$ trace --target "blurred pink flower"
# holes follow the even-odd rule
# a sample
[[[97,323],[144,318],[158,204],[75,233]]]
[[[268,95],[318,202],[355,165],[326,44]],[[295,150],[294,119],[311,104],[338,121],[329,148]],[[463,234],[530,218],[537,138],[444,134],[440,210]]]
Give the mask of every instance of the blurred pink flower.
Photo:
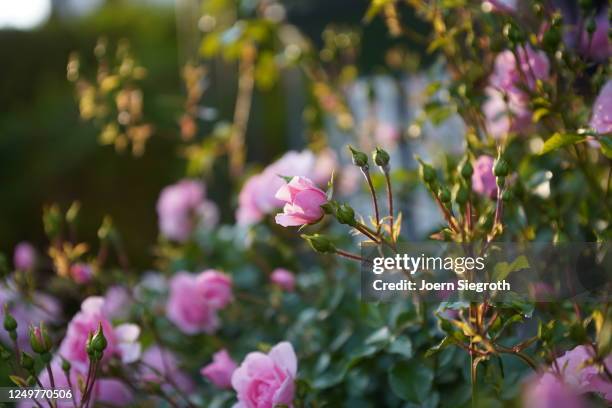
[[[309,149],[301,152],[290,151],[286,153],[278,160],[265,168],[263,172],[252,176],[245,182],[239,195],[239,204],[236,214],[237,222],[241,225],[250,225],[261,221],[264,217],[283,205],[282,201],[275,197],[276,192],[285,184],[283,177],[304,176],[313,177],[314,181],[321,186],[325,185],[331,176],[335,162],[335,153],[325,150],[317,158]]]
[[[142,359],[142,367],[141,374],[144,381],[160,384],[168,393],[174,388],[178,388],[178,391],[187,394],[191,393],[194,389],[195,385],[191,378],[179,368],[176,356],[170,351],[157,346],[151,346],[143,352]],[[174,384],[169,384],[170,380]]]
[[[525,408],[586,408],[586,405],[575,390],[551,372],[546,372],[530,382],[523,397],[524,405]]]
[[[230,276],[216,270],[211,269],[204,271],[197,276],[197,286],[200,294],[212,308],[218,309],[223,308],[232,301],[232,280]]]
[[[16,270],[28,270],[32,269],[35,265],[36,259],[36,251],[34,247],[28,242],[20,242],[14,249],[13,263]]]
[[[295,277],[293,273],[286,269],[282,268],[277,268],[271,273],[270,279],[272,283],[278,286],[282,289],[289,292],[293,291],[295,286]]]
[[[497,55],[494,66],[494,70],[489,79],[489,85],[485,91],[488,97],[482,108],[487,121],[487,128],[492,137],[499,138],[511,131],[521,132],[531,124],[531,113],[528,108],[528,96],[520,86],[526,86],[530,89],[534,90],[536,80],[546,80],[549,76],[549,61],[544,52],[535,50],[528,45],[517,49],[519,60],[518,65],[513,52],[509,50],[504,51]]]
[[[81,305],[81,311],[75,315],[69,324],[66,334],[60,345],[59,350],[60,355],[69,361],[79,371],[87,370],[88,362],[88,356],[86,350],[86,344],[89,334],[95,332],[101,323],[108,344],[101,361],[106,362],[113,357],[120,358],[123,363],[130,363],[136,361],[140,356],[140,345],[137,341],[140,334],[140,329],[137,325],[126,323],[113,327],[104,311],[104,298],[91,296],[85,299]]]
[[[104,314],[110,319],[118,319],[127,317],[131,306],[131,302],[130,295],[127,289],[123,286],[115,285],[107,289],[104,298]]]
[[[61,306],[57,299],[49,295],[39,292],[34,292],[31,300],[26,298],[16,291],[9,279],[7,288],[0,284],[0,306],[7,304],[9,312],[16,320],[18,324],[17,331],[19,347],[23,350],[30,350],[28,335],[30,325],[37,325],[43,322],[47,324],[54,324],[59,322],[61,318]],[[11,340],[6,330],[0,329],[0,340],[6,344],[10,344]]]
[[[91,396],[91,401],[113,406],[125,406],[129,404],[133,401],[133,395],[128,386],[118,379],[102,377],[96,380]],[[51,369],[53,373],[55,388],[60,388],[69,389],[70,385],[61,367],[61,361],[58,356],[51,361]],[[81,398],[81,393],[78,386],[80,377],[83,382],[88,374],[84,371],[80,371],[73,367],[69,373],[72,386],[72,391],[76,401],[80,404]],[[43,388],[52,388],[47,370],[42,370],[38,376]],[[71,399],[56,400],[58,408],[73,408],[73,403]],[[33,403],[25,401],[18,406],[21,408],[31,407]],[[45,405],[45,399],[40,399],[41,404]]]
[[[237,370],[233,373],[231,381],[233,387],[237,394],[238,402],[234,408],[272,408],[280,404],[291,407],[295,391],[295,379],[297,372],[297,358],[291,344],[287,342],[281,342],[272,348],[267,355],[260,352],[253,352],[248,354]]]
[[[359,169],[359,168],[351,164],[343,167],[341,171],[340,177],[338,177],[338,189],[339,193],[345,196],[351,195],[355,193],[360,188],[360,184],[363,180],[363,175]]]
[[[474,164],[474,172],[472,176],[472,188],[476,193],[487,196],[491,198],[495,198],[497,193],[497,187],[495,175],[493,173],[493,167],[494,161],[493,157],[486,155],[479,156]]]
[[[592,117],[589,125],[600,134],[604,134],[612,132],[612,80],[608,80],[599,94],[593,106],[592,112]]]
[[[91,265],[84,263],[74,263],[70,268],[70,277],[77,283],[81,284],[88,283],[92,279],[93,275],[93,269]]]
[[[581,345],[567,352],[563,355],[556,359],[556,365],[559,367],[565,381],[576,389],[582,392],[595,392],[599,394],[610,402],[612,402],[612,383],[603,377],[599,372],[597,367],[591,364],[586,363],[593,358],[594,352],[591,348],[585,345]],[[608,370],[612,370],[612,355],[606,358],[604,362]]]
[[[482,108],[485,115],[487,129],[491,136],[497,139],[501,138],[511,131],[520,132],[527,128],[531,123],[531,113],[527,108],[527,103],[523,94],[506,94],[508,99],[506,101],[502,93],[491,87],[487,87],[485,92],[488,97]]]
[[[183,180],[175,184],[165,187],[160,194],[157,204],[157,211],[159,219],[159,228],[162,234],[170,239],[181,242],[187,241],[192,233],[199,220],[204,220],[210,222],[216,223],[218,218],[218,212],[216,206],[211,201],[205,200],[205,189],[203,183],[193,180]]]
[[[377,143],[382,145],[384,147],[393,147],[397,143],[401,136],[400,131],[397,126],[388,122],[378,121],[375,128],[374,137]]]
[[[609,40],[609,35],[610,23],[608,9],[606,8],[595,18],[596,28],[589,42],[589,32],[583,31],[581,39],[580,48],[580,52],[598,61],[604,61],[612,55],[612,47]]]
[[[527,85],[531,89],[535,88],[536,80],[544,80],[548,78],[550,65],[546,54],[542,51],[534,50],[530,45],[526,46],[517,48],[516,52],[520,58],[518,65],[513,52],[509,50],[503,51],[496,56],[493,73],[489,79],[490,85],[498,90],[509,93],[523,93],[518,84]],[[526,84],[524,82],[526,78]]]
[[[220,323],[215,309],[202,294],[198,281],[198,276],[190,274],[186,272],[179,272],[171,279],[170,286],[170,292],[166,307],[167,318],[171,321],[185,334],[194,334],[203,332],[208,333],[212,333],[216,331]]]
[[[308,178],[296,176],[289,183],[282,186],[275,195],[276,198],[284,202],[283,213],[277,214],[275,218],[276,222],[284,227],[293,226],[297,226],[316,223],[323,217],[325,211],[320,207],[328,201],[325,192],[316,187],[314,183]]]
[[[213,361],[201,369],[200,373],[210,381],[217,387],[222,389],[231,388],[231,381],[233,372],[236,370],[237,366],[236,362],[232,359],[227,350],[223,349],[213,355]]]
[[[492,11],[503,12],[515,12],[517,9],[517,0],[487,0],[483,3],[490,3]]]

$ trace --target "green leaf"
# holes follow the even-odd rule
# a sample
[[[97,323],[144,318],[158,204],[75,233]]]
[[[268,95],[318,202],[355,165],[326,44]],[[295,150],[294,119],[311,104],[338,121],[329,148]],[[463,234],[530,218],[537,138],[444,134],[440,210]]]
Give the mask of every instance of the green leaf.
[[[399,336],[394,341],[393,339],[388,347],[388,353],[398,354],[408,358],[412,358],[413,354],[412,343],[409,337],[405,336]]]
[[[529,268],[529,262],[525,256],[521,255],[515,259],[512,263],[502,262],[495,265],[493,274],[494,280],[502,280],[506,278],[510,273],[523,269]]]
[[[404,400],[416,403],[421,403],[426,400],[430,393],[434,376],[432,370],[428,367],[416,360],[412,360],[407,362],[402,361],[397,363],[389,370],[388,375],[390,386],[395,395]]]
[[[393,0],[372,0],[368,9],[363,19],[366,23],[369,23],[387,4],[389,4],[393,3]]]
[[[558,149],[565,146],[575,144],[581,142],[585,140],[585,136],[574,134],[569,133],[563,134],[559,133],[555,133],[550,138],[546,140],[540,153],[542,155]]]
[[[451,345],[455,344],[455,342],[454,338],[450,336],[446,336],[436,345],[427,350],[424,357],[428,358],[436,354]]]

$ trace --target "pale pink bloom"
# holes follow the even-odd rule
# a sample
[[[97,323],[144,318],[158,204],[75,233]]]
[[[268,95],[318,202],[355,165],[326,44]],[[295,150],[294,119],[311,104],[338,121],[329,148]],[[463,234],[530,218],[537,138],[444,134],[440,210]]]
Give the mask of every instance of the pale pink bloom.
[[[159,228],[162,234],[171,239],[179,242],[183,242],[189,239],[199,220],[205,220],[215,223],[218,217],[218,211],[213,203],[205,199],[205,189],[203,183],[195,180],[183,180],[175,184],[165,187],[160,194],[157,204],[157,211],[159,219]]]
[[[309,149],[301,152],[291,151],[284,154],[281,158],[264,169],[261,173],[251,176],[244,184],[238,198],[239,204],[236,214],[238,225],[250,225],[261,221],[264,217],[283,205],[282,201],[275,197],[276,192],[285,184],[283,177],[305,176],[316,177],[316,181],[321,185],[325,185],[331,174],[330,167],[332,158],[323,156],[317,165],[317,158]]]
[[[312,179],[318,186],[325,187],[329,182],[337,164],[338,160],[336,152],[328,147],[318,152],[312,173]]]
[[[217,387],[222,389],[231,388],[231,383],[232,375],[237,367],[236,363],[224,348],[213,355],[213,361],[201,369],[200,373],[210,381]]]
[[[608,80],[600,92],[593,106],[592,112],[593,111],[590,123],[591,127],[601,134],[606,134],[612,132],[612,80]]]
[[[378,144],[380,144],[386,147],[391,147],[395,145],[401,137],[401,133],[397,126],[393,124],[382,121],[377,122],[374,134],[374,138]]]
[[[20,270],[28,270],[32,269],[35,265],[36,261],[36,250],[30,243],[26,242],[21,242],[15,247],[14,252],[13,261],[15,269]]]
[[[169,320],[172,321],[184,334],[211,333],[216,331],[220,324],[216,310],[203,295],[198,283],[198,276],[190,274],[186,272],[179,272],[171,279],[170,286],[170,292],[166,307],[166,313]]]
[[[180,392],[187,394],[191,393],[194,389],[195,385],[191,378],[184,372],[180,370],[176,356],[170,351],[157,346],[151,346],[143,352],[142,359],[142,363],[141,376],[144,381],[160,384],[167,392],[171,392],[174,388],[178,388]],[[174,384],[169,384],[167,380],[171,380]]]
[[[8,288],[0,284],[0,307],[7,303],[9,312],[16,319],[18,326],[16,331],[18,336],[18,344],[22,350],[30,350],[28,335],[30,325],[38,325],[42,322],[49,324],[59,323],[61,319],[61,307],[59,302],[52,296],[39,292],[34,292],[32,298],[28,299],[20,294],[14,286],[11,280],[8,280]],[[8,333],[4,330],[0,328],[0,340],[6,344],[10,344],[11,340]]]
[[[364,180],[363,175],[359,169],[355,166],[351,164],[343,167],[340,175],[337,180],[338,191],[342,195],[346,196],[351,195],[357,192],[361,184]]]
[[[598,393],[604,398],[612,403],[612,383],[602,376],[599,372],[597,367],[591,364],[586,363],[594,357],[594,350],[586,345],[581,345],[567,352],[556,360],[556,364],[560,370],[566,383],[570,385],[581,392],[594,392]],[[604,362],[608,370],[612,370],[612,356],[608,356]]]
[[[77,283],[81,284],[88,283],[92,279],[93,275],[93,269],[91,265],[84,263],[74,263],[70,268],[70,277]]]
[[[277,192],[275,197],[284,202],[283,213],[276,215],[275,219],[277,223],[283,226],[297,226],[315,223],[323,217],[325,211],[320,207],[328,201],[325,192],[316,187],[314,183],[308,178],[298,176],[293,178],[289,183],[282,186]]]
[[[272,348],[268,354],[257,352],[249,353],[241,364],[239,368],[234,371],[231,381],[233,387],[237,394],[238,402],[234,408],[272,408],[279,404],[283,404],[292,407],[295,390],[295,380],[297,372],[297,358],[291,344],[287,342],[281,342]]]
[[[479,156],[474,164],[474,171],[472,177],[472,189],[477,193],[492,198],[496,198],[497,190],[496,178],[493,172],[494,159],[490,156],[484,155]]]
[[[291,292],[295,289],[295,277],[293,273],[286,269],[282,268],[276,268],[272,273],[270,277],[271,282],[286,291]]]
[[[566,383],[551,372],[547,372],[535,378],[532,378],[523,398],[524,408],[586,408],[585,402],[580,398],[579,393],[570,385]]]
[[[60,355],[68,360],[78,370],[85,370],[88,365],[88,357],[86,349],[86,345],[89,334],[95,332],[101,323],[108,345],[104,352],[102,361],[106,362],[113,357],[119,358],[125,364],[136,361],[140,356],[140,345],[137,341],[140,334],[140,329],[137,325],[127,323],[113,327],[104,311],[104,298],[92,296],[85,299],[81,305],[81,311],[75,315],[69,324],[66,334],[59,348]]]
[[[520,132],[526,129],[531,123],[532,112],[527,109],[527,102],[522,94],[507,94],[508,100],[506,101],[502,93],[491,87],[487,87],[485,91],[488,98],[483,107],[483,113],[485,114],[487,130],[492,137],[498,139],[506,135],[511,131],[516,132]]]
[[[201,295],[212,308],[218,309],[223,308],[232,301],[232,280],[230,276],[216,270],[211,269],[204,271],[197,276],[197,286]]]
[[[116,285],[107,289],[104,298],[104,314],[110,319],[119,319],[127,317],[132,303],[128,290],[122,286]]]
[[[516,52],[519,57],[519,65],[517,63],[513,52],[509,50],[503,51],[496,56],[493,72],[489,80],[491,86],[500,91],[511,93],[523,93],[518,84],[527,85],[530,89],[534,89],[536,80],[544,80],[548,78],[550,65],[546,54],[542,51],[537,51],[528,45],[526,46],[517,48]],[[526,84],[523,82],[527,80]]]

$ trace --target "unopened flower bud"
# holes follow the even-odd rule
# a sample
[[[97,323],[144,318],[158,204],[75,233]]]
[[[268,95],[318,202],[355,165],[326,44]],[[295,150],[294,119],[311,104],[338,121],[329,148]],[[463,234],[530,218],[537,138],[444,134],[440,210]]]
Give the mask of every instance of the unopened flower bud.
[[[366,154],[353,148],[353,147],[349,145],[348,147],[352,155],[352,158],[353,164],[357,166],[362,168],[368,166],[368,158]]]
[[[441,202],[445,203],[445,204],[450,202],[452,197],[451,198],[451,193],[448,188],[444,187],[442,187],[439,192],[438,194],[438,198],[439,198]]]
[[[326,237],[322,235],[318,234],[312,235],[302,235],[302,238],[306,239],[311,247],[317,252],[324,253],[335,253],[336,249],[332,242]]]
[[[18,326],[18,324],[14,317],[9,313],[8,309],[8,305],[5,304],[4,309],[5,315],[4,319],[3,324],[5,330],[10,333],[15,332]]]
[[[473,166],[472,165],[469,159],[469,157],[466,157],[460,166],[460,172],[463,179],[467,181],[471,181],[471,178],[474,172]]]
[[[345,224],[353,226],[356,223],[355,218],[355,213],[352,207],[347,204],[343,204],[337,207],[336,213],[336,217],[341,224]]]
[[[493,172],[496,177],[503,177],[507,176],[509,170],[508,165],[508,164],[503,158],[500,157],[495,161],[494,165]]]
[[[71,367],[71,365],[69,361],[63,358],[62,357],[61,367],[63,371],[67,373],[70,371]]]
[[[513,196],[513,194],[511,190],[505,190],[502,194],[502,199],[504,202],[508,202],[512,200]]]
[[[506,178],[504,177],[499,176],[497,177],[496,178],[496,183],[499,190],[500,188],[500,190],[504,187]]]
[[[91,340],[91,348],[95,351],[99,352],[103,352],[106,348],[108,344],[103,332],[103,328],[101,323],[99,323],[99,325]]]
[[[386,171],[385,168],[388,168],[390,157],[388,153],[384,150],[378,147],[377,147],[375,151],[373,153],[373,159],[375,163]]]
[[[437,178],[436,172],[434,168],[428,164],[421,161],[419,161],[420,163],[420,173],[421,177],[425,183],[430,184],[436,181],[436,176]]]
[[[590,36],[594,35],[593,34],[597,29],[597,23],[594,17],[590,17],[587,22],[586,26],[586,30],[589,35]]]
[[[48,353],[52,347],[52,343],[47,331],[43,323],[38,326],[34,326],[30,327],[29,334],[29,338],[31,347],[34,352],[41,354]]]
[[[27,371],[29,372],[33,371],[35,363],[34,359],[28,353],[22,352],[20,362],[21,366]]]
[[[456,190],[455,195],[455,202],[461,206],[462,206],[466,203],[467,203],[469,196],[469,192],[465,185],[461,184],[459,184]]]

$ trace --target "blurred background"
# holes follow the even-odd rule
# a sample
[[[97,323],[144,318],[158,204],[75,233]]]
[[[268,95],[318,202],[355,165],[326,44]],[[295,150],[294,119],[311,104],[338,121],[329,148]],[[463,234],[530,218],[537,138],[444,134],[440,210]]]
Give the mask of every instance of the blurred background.
[[[0,2],[0,246],[8,254],[17,242],[27,240],[42,248],[45,240],[41,218],[43,206],[56,202],[65,209],[76,199],[82,203],[79,235],[83,241],[92,241],[104,215],[111,215],[122,234],[133,264],[142,268],[150,267],[150,249],[157,236],[156,200],[160,189],[184,176],[186,163],[177,153],[180,145],[179,121],[185,101],[185,88],[180,74],[185,62],[199,59],[201,2],[197,0],[9,0]],[[95,77],[96,62],[92,50],[102,35],[113,45],[121,39],[128,39],[134,57],[148,72],[141,84],[144,99],[144,118],[156,127],[142,156],[115,152],[112,146],[101,146],[98,142],[99,129],[80,118],[74,85],[66,79],[66,65],[72,52],[80,54],[82,72]],[[300,149],[306,143],[302,115],[307,94],[298,74],[289,72],[267,92],[256,91],[247,132],[248,162],[267,163],[289,148]],[[331,21],[358,27],[363,38],[356,64],[361,75],[386,74],[387,50],[400,41],[417,53],[422,51],[419,44],[391,38],[383,22],[377,19],[366,25],[362,21],[369,4],[367,0],[295,0],[282,2],[288,20],[297,26],[317,47],[322,45],[322,33]],[[215,60],[210,66],[209,85],[203,103],[214,108],[215,121],[231,121],[236,93],[236,65]],[[208,182],[210,195],[219,203],[224,221],[232,222],[235,192],[228,188],[224,172],[219,172],[215,180]],[[417,31],[427,29],[408,13],[402,13]],[[240,1],[241,8],[255,7],[256,1]]]

